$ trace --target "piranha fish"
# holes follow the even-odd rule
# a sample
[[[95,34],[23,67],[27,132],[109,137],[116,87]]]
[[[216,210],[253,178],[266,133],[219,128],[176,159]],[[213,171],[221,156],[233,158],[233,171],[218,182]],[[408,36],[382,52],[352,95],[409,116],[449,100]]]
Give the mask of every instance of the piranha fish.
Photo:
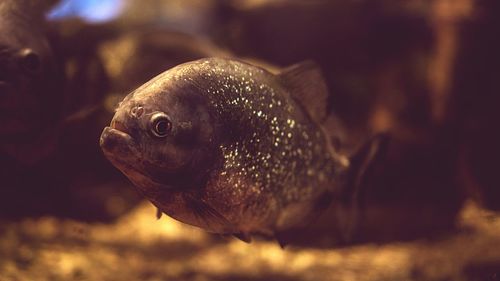
[[[287,68],[275,74],[259,67],[235,60],[216,58],[208,58],[182,64],[160,74],[128,95],[119,105],[109,127],[104,128],[100,140],[101,147],[106,157],[133,182],[140,192],[162,212],[182,222],[221,234],[232,234],[245,241],[250,241],[252,233],[273,237],[282,231],[306,224],[325,208],[335,196],[340,196],[345,190],[351,168],[350,159],[337,153],[322,125],[326,117],[326,101],[328,93],[320,71],[313,62],[307,61]]]
[[[0,148],[11,154],[15,158],[24,158],[17,153],[26,154],[27,158],[33,158],[41,144],[47,129],[53,125],[61,110],[63,100],[61,92],[63,75],[58,67],[45,30],[44,12],[56,1],[16,0],[5,0],[0,2],[0,139]]]

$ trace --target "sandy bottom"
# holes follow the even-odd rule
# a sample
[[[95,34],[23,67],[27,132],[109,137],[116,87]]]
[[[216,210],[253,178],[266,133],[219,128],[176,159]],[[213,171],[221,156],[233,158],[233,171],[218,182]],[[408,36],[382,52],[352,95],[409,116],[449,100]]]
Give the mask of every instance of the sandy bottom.
[[[158,221],[155,217],[155,209],[145,201],[127,215],[122,217],[113,224],[90,224],[50,217],[27,219],[17,222],[4,222],[0,224],[0,281],[23,280],[182,280],[486,280],[490,281],[500,280],[500,214],[486,211],[469,202],[462,211],[459,232],[436,240],[423,240],[380,245],[370,244],[332,250],[291,248],[281,249],[275,242],[257,241],[247,244],[232,238],[211,235],[192,227],[184,225],[164,216]]]

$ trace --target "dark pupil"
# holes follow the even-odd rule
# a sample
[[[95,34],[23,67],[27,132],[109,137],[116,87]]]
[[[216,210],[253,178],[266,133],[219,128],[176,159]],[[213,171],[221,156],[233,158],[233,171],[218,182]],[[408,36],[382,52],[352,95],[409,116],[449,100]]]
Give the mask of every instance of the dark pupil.
[[[168,121],[164,120],[161,120],[157,122],[156,126],[156,130],[159,135],[164,135],[168,132],[169,126],[169,125]]]

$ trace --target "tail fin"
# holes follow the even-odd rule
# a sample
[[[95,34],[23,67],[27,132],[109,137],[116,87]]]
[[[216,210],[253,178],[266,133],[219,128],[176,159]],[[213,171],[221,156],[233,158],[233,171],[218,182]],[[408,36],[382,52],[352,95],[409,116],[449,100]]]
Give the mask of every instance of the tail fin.
[[[346,178],[346,183],[345,188],[342,192],[336,207],[337,220],[339,223],[340,234],[345,243],[352,242],[355,231],[359,224],[362,205],[362,199],[363,187],[367,172],[372,168],[374,163],[380,160],[385,153],[389,140],[388,134],[383,133],[374,136],[359,148],[350,158],[349,168]]]

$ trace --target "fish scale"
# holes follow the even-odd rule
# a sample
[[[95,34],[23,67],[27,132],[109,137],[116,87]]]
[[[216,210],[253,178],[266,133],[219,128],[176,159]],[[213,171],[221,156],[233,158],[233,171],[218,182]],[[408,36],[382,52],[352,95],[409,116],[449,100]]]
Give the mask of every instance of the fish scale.
[[[312,196],[316,193],[314,189],[321,189],[327,179],[326,175],[335,175],[335,166],[326,148],[324,137],[318,128],[302,113],[297,110],[298,107],[282,87],[270,81],[268,73],[259,68],[248,68],[246,64],[234,61],[224,63],[207,61],[202,61],[199,68],[192,71],[203,73],[202,77],[206,79],[206,83],[202,82],[207,89],[206,94],[223,122],[222,127],[230,128],[236,125],[241,128],[252,128],[237,133],[238,137],[236,142],[229,142],[220,146],[225,160],[223,173],[235,177],[251,178],[261,191],[270,191],[277,195],[282,205]],[[240,184],[235,184],[235,188],[240,188]]]

